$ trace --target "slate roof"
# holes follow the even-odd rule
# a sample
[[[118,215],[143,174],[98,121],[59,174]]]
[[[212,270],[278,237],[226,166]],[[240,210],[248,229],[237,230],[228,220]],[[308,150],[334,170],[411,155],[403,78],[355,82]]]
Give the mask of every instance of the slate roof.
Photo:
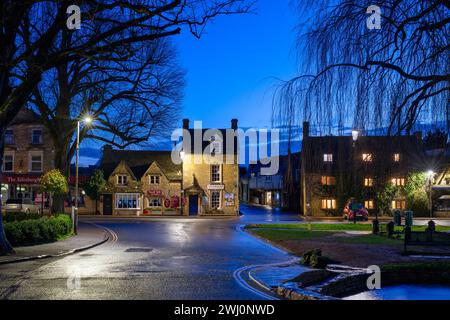
[[[41,123],[40,118],[38,114],[31,110],[26,108],[22,108],[13,120],[10,125],[23,124],[27,123],[30,124],[37,123]]]
[[[123,160],[129,167],[139,181],[155,160],[169,180],[181,180],[182,176],[178,174],[181,172],[182,167],[173,163],[171,157],[171,151],[152,151],[130,150],[115,150],[110,146],[108,145],[103,148],[103,155],[100,163],[99,168],[103,170],[105,178],[109,177],[119,164]]]

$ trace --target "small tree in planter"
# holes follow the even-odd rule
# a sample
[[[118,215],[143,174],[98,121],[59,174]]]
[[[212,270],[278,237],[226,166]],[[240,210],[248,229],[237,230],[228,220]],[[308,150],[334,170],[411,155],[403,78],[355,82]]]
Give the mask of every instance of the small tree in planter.
[[[55,197],[61,199],[68,191],[68,183],[66,178],[57,168],[48,172],[41,177],[41,188],[43,192],[51,193],[52,199],[52,205],[51,210],[52,214],[64,212],[64,203],[60,201],[55,201]]]
[[[95,200],[95,207],[96,215],[98,212],[98,201],[100,198],[101,193],[103,192],[106,186],[107,181],[104,179],[104,175],[102,170],[95,170],[95,171],[88,181],[83,185],[83,188],[87,195],[88,196],[93,200]]]

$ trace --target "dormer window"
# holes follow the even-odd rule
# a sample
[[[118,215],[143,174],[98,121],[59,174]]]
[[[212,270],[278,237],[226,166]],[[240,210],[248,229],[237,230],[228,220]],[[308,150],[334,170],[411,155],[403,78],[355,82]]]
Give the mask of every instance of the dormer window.
[[[150,184],[153,185],[159,185],[160,183],[160,176],[158,175],[150,175],[149,178]]]
[[[323,157],[323,161],[329,163],[333,162],[333,154],[324,154]]]
[[[125,175],[117,175],[117,184],[120,185],[127,185],[127,176]]]
[[[373,160],[373,154],[369,153],[363,153],[362,156],[362,160],[365,162],[372,162]]]
[[[41,144],[43,143],[42,138],[42,130],[40,129],[34,129],[32,130],[31,143],[34,144]]]

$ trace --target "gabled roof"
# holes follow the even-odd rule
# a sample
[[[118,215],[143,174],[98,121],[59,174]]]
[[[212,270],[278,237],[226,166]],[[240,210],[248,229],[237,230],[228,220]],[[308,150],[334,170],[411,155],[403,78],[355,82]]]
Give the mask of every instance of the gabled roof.
[[[109,177],[121,161],[124,161],[139,181],[155,161],[169,180],[181,180],[181,165],[177,165],[172,162],[171,155],[171,151],[152,151],[130,150],[113,150],[111,146],[107,145],[103,148],[103,155],[99,167],[103,170],[105,178]]]
[[[41,123],[40,118],[38,114],[31,110],[26,108],[22,108],[13,120],[10,125],[22,124],[29,123],[27,124],[34,123]]]

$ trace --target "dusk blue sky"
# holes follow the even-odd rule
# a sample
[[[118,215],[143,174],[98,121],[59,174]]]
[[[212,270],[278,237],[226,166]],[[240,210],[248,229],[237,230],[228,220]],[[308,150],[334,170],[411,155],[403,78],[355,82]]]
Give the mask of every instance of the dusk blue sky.
[[[238,15],[219,17],[206,27],[206,31],[200,40],[185,32],[175,40],[179,52],[181,63],[187,72],[187,83],[183,108],[183,117],[193,120],[203,120],[206,127],[228,127],[230,118],[238,118],[240,127],[262,127],[270,125],[273,89],[277,82],[272,78],[288,79],[294,75],[296,70],[295,41],[295,28],[297,17],[290,0],[258,0],[256,15]]]

